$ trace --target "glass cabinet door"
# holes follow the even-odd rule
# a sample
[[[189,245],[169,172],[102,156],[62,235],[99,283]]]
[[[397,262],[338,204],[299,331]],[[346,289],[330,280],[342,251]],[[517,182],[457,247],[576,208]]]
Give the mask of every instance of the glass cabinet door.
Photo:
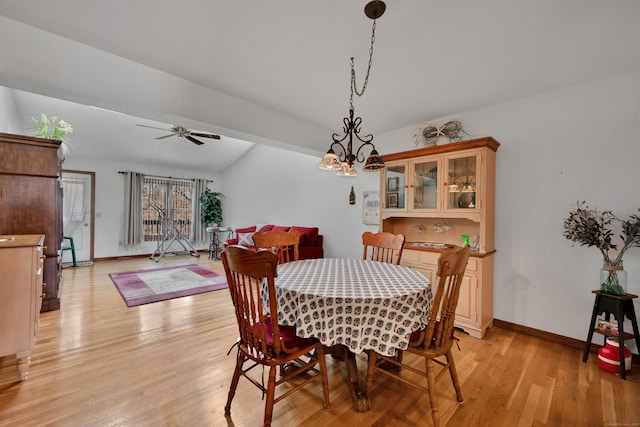
[[[439,196],[439,187],[438,183],[439,175],[439,167],[440,161],[437,159],[427,159],[423,161],[412,163],[413,177],[413,204],[412,208],[417,210],[424,209],[440,209]]]
[[[384,209],[406,209],[405,196],[406,163],[387,165],[385,188],[385,199],[383,202]]]
[[[445,209],[476,209],[476,194],[478,182],[477,172],[480,164],[479,154],[475,154],[470,156],[460,157],[449,156],[445,157],[447,184],[445,188],[447,192],[446,203]]]

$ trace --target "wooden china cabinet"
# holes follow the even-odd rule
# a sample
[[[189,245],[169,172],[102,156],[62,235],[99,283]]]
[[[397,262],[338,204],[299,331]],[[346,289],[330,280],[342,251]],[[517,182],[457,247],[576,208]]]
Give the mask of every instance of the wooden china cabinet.
[[[421,271],[429,278],[432,284],[437,284],[437,268],[439,255],[446,247],[463,245],[462,234],[467,235],[472,245],[472,253],[467,266],[457,308],[455,325],[476,338],[481,338],[493,322],[493,287],[495,176],[496,154],[500,142],[490,137],[476,139],[388,154],[383,156],[387,169],[381,173],[381,231],[405,234],[406,238],[401,264]]]
[[[61,163],[56,154],[61,142],[51,140],[19,135],[0,133],[0,235],[20,235],[41,234],[45,236],[43,249],[45,258],[43,276],[45,294],[42,303],[42,311],[56,310],[60,308],[59,293],[61,289],[62,202],[61,171]],[[6,286],[5,280],[0,277],[0,286]]]

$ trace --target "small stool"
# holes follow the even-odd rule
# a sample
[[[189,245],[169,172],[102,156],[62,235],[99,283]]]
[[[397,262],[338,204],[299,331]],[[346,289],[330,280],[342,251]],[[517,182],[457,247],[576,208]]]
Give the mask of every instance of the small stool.
[[[620,359],[620,375],[623,380],[626,379],[626,373],[624,357],[624,341],[634,339],[640,352],[640,334],[633,303],[633,299],[639,296],[631,294],[617,295],[608,294],[599,290],[593,290],[596,297],[584,353],[583,358],[583,362],[587,361],[593,335],[596,332],[612,338],[617,338],[619,345]],[[607,332],[600,331],[596,326],[596,319],[598,315],[603,313],[605,314],[605,320],[609,322],[611,314],[615,315],[618,325],[618,332],[617,336]],[[625,316],[631,321],[634,334],[624,332],[623,325]]]
[[[77,263],[75,250],[74,239],[71,237],[63,237],[63,245],[61,249],[63,252],[69,250],[71,251],[72,259],[72,263],[73,267],[77,267]],[[68,240],[69,242],[69,246],[65,246],[64,244],[64,240]]]

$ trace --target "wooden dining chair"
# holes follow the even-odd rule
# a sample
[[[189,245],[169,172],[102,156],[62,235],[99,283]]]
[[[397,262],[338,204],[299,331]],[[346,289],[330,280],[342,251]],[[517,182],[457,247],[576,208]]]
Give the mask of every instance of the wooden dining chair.
[[[275,288],[275,277],[277,273],[277,254],[267,250],[254,251],[241,246],[233,245],[226,248],[222,254],[222,259],[236,316],[239,332],[237,359],[225,408],[225,415],[229,416],[232,401],[241,375],[262,391],[266,395],[264,425],[270,427],[274,405],[283,399],[316,379],[321,379],[323,391],[325,409],[330,407],[328,379],[324,354],[322,345],[316,338],[300,338],[296,336],[294,327],[279,325],[277,321],[277,302]],[[249,371],[258,365],[270,368],[266,387],[262,378],[250,375]],[[290,362],[295,362],[295,367],[287,370],[287,374],[276,379],[277,368]],[[275,398],[275,388],[289,380],[292,387]],[[264,303],[260,293],[267,291],[268,305]],[[274,313],[274,319],[266,313]]]
[[[458,402],[462,403],[463,399],[451,349],[455,339],[453,335],[454,329],[455,313],[461,285],[469,256],[469,246],[444,252],[439,258],[438,274],[439,278],[438,284],[433,301],[427,328],[413,333],[408,347],[404,352],[425,358],[425,370],[418,369],[411,365],[406,357],[385,357],[370,350],[367,377],[367,392],[369,393],[372,387],[374,373],[378,372],[396,379],[419,390],[426,392],[429,396],[434,426],[440,426],[440,418],[437,397],[437,381],[445,372],[449,372],[456,394]],[[420,383],[413,378],[409,379],[408,375],[400,375],[404,372],[420,374]],[[440,370],[435,375],[435,364],[441,366]],[[421,383],[426,376],[427,388]]]
[[[364,260],[371,260],[391,263],[398,265],[400,262],[401,257],[405,240],[405,236],[402,234],[395,234],[387,232],[372,233],[370,232],[364,232],[362,235],[362,239],[364,248],[363,257]]]
[[[253,237],[256,249],[268,249],[277,254],[278,256],[278,264],[282,264],[287,262],[299,260],[299,253],[300,233],[296,230],[283,231],[277,230],[273,230],[271,231],[253,233]]]

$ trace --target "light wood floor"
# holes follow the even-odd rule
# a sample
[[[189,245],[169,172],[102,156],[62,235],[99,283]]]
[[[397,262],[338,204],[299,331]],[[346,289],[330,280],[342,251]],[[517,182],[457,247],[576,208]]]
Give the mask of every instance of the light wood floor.
[[[206,254],[197,259],[188,255],[162,259],[159,264],[145,258],[122,261],[99,261],[94,266],[63,269],[64,285],[60,311],[43,313],[28,381],[18,382],[14,357],[0,358],[0,426],[259,426],[263,421],[263,404],[259,390],[242,378],[232,406],[231,419],[226,420],[223,413],[235,356],[225,354],[238,335],[228,293],[224,290],[127,309],[107,274],[174,264],[197,263],[222,273],[222,264],[207,259]],[[465,402],[458,406],[449,377],[444,375],[438,385],[442,419],[450,426],[640,426],[640,367],[636,366],[627,381],[599,369],[593,354],[585,365],[579,350],[493,327],[481,341],[459,332],[461,351],[454,351]],[[431,426],[430,408],[427,396],[390,379],[376,378],[371,397],[372,410],[367,413],[354,413],[340,363],[327,356],[332,404],[331,410],[322,409],[320,384],[316,383],[275,405],[274,426]],[[360,355],[360,367],[365,368],[366,358]]]

